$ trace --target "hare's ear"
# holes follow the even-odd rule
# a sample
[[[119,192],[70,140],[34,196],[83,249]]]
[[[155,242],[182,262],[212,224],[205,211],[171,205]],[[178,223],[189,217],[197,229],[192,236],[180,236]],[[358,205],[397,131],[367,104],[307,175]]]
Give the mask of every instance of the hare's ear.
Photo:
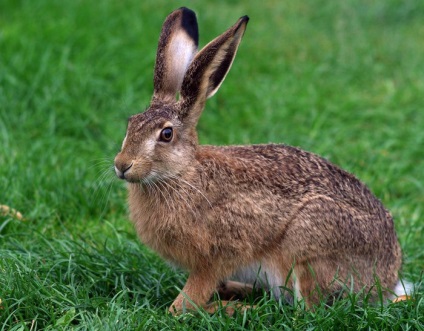
[[[236,24],[205,46],[195,57],[190,65],[184,78],[180,93],[181,99],[181,119],[188,117],[196,124],[204,105],[205,100],[214,95],[219,88],[226,76],[232,64],[242,37],[245,31],[249,18],[245,16],[239,19]]]
[[[153,98],[165,101],[175,101],[176,94],[180,89],[186,71],[193,58],[197,52],[198,44],[198,29],[196,16],[194,12],[187,8],[183,7],[172,12],[166,19],[163,25],[159,40],[155,67],[154,76],[154,94]]]

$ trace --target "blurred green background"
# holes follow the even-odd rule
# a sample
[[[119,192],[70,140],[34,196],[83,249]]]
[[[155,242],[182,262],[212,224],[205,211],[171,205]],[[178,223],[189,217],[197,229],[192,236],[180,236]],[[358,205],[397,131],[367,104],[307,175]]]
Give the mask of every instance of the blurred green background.
[[[125,134],[127,117],[147,108],[152,92],[152,78],[157,41],[163,21],[169,12],[183,5],[195,10],[198,15],[201,47],[228,28],[242,15],[250,15],[250,22],[233,66],[219,92],[208,102],[198,127],[200,141],[204,144],[242,144],[276,142],[287,143],[321,155],[363,180],[392,212],[405,256],[403,275],[415,281],[421,279],[424,266],[423,243],[424,163],[424,2],[420,0],[272,1],[117,1],[1,0],[0,5],[0,204],[9,206],[23,213],[25,221],[19,221],[10,215],[0,215],[0,298],[4,307],[3,322],[20,321],[28,328],[33,316],[44,316],[37,325],[45,327],[61,321],[64,312],[73,312],[70,321],[82,318],[79,311],[58,299],[51,311],[41,302],[56,292],[30,290],[37,276],[45,283],[71,287],[65,271],[81,276],[79,287],[88,276],[69,260],[70,252],[78,252],[84,256],[79,264],[94,272],[92,278],[99,287],[90,288],[107,302],[118,292],[118,279],[127,271],[134,278],[155,268],[151,278],[135,281],[133,291],[142,286],[148,288],[163,275],[170,280],[169,287],[183,284],[184,274],[176,273],[138,243],[127,216],[125,184],[116,179],[112,170],[113,160]],[[164,290],[155,294],[161,305],[169,304],[177,290]],[[18,270],[24,270],[33,276],[19,284]],[[75,294],[75,305],[81,304],[79,295]],[[111,273],[101,273],[102,268],[109,268]],[[123,257],[131,252],[139,257]],[[29,303],[24,310],[22,302]]]

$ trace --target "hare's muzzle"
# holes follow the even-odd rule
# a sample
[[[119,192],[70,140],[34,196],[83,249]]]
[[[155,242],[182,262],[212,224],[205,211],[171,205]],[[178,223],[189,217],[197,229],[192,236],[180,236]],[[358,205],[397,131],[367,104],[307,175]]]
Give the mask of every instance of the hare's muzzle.
[[[116,165],[115,168],[115,172],[117,176],[121,179],[126,179],[125,174],[128,173],[128,172],[132,166],[132,164],[129,165],[125,167],[127,168],[119,169]]]
[[[126,176],[126,174],[128,174],[133,165],[133,162],[131,161],[122,160],[118,155],[115,159],[115,172],[117,176],[121,179],[127,179]]]

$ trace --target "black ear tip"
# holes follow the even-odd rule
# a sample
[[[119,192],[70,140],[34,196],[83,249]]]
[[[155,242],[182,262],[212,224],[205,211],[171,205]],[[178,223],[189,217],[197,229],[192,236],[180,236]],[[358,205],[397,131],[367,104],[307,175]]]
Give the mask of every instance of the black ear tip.
[[[245,16],[240,17],[236,24],[235,23],[236,29],[236,30],[241,29],[239,28],[245,29],[249,20],[249,18],[246,14]]]
[[[187,20],[188,21],[193,21],[197,22],[196,15],[194,11],[185,7],[181,7],[180,9],[182,12],[183,21]]]
[[[246,26],[249,20],[249,17],[247,15],[243,15],[245,16],[240,17],[236,24],[238,28],[242,26]]]
[[[197,20],[195,12],[185,7],[182,7],[178,9],[182,12],[182,15],[181,24],[183,28],[193,40],[197,47],[199,38]]]
[[[192,10],[184,6],[183,6],[179,8],[179,10],[191,12],[194,12]]]

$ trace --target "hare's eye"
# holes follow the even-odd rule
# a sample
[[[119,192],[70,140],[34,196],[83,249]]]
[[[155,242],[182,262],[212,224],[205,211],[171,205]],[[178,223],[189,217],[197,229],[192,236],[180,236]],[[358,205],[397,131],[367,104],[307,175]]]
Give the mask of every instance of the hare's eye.
[[[171,127],[167,127],[163,129],[160,134],[160,140],[166,142],[170,142],[172,140],[173,136],[173,129]]]

